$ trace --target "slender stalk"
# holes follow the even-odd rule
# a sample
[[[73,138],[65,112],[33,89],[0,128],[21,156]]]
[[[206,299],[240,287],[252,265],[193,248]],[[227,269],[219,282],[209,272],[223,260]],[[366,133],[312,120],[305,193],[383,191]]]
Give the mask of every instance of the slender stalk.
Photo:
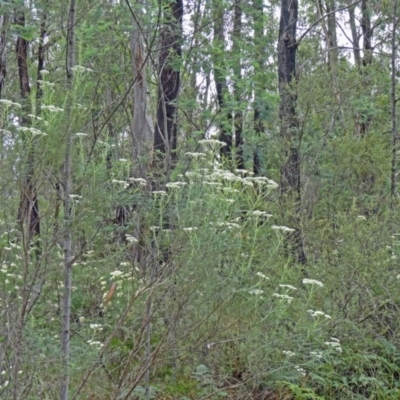
[[[398,0],[395,0],[394,3],[393,16],[394,14],[393,21],[391,43],[391,114],[392,136],[392,152],[391,175],[391,188],[392,206],[393,206],[396,193],[397,184],[396,180],[397,172],[397,132],[396,99],[396,63],[397,41],[397,37],[396,33],[397,25],[399,20],[397,17],[397,10]]]
[[[71,210],[71,201],[70,197],[72,182],[72,134],[68,130],[66,136],[66,144],[64,164],[64,177],[63,181],[64,187],[64,290],[62,312],[62,329],[61,336],[62,358],[63,375],[61,380],[60,397],[61,400],[68,400],[69,394],[69,376],[70,342],[71,336],[70,327],[71,305],[72,281],[72,266],[73,262],[72,249]],[[69,11],[67,42],[67,56],[66,60],[67,76],[67,86],[71,92],[73,81],[73,67],[75,63],[75,0],[71,0]],[[71,112],[71,99],[67,100],[66,118],[69,119]]]

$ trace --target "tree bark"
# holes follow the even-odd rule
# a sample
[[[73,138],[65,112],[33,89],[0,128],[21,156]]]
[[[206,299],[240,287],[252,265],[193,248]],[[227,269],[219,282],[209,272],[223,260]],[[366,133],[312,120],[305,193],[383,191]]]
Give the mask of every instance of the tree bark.
[[[232,113],[225,110],[225,96],[228,92],[226,80],[224,56],[225,48],[224,24],[223,11],[217,2],[219,0],[213,0],[214,22],[213,31],[214,29],[213,46],[214,50],[213,65],[214,78],[219,109],[223,116],[220,126],[219,140],[227,144],[226,146],[222,146],[220,151],[221,157],[231,160],[233,143],[233,138],[231,126],[232,120]]]
[[[363,66],[369,65],[372,61],[372,41],[373,31],[371,27],[371,12],[369,7],[368,0],[362,0],[361,5],[362,18],[361,19],[361,26],[363,37]]]
[[[24,181],[21,193],[20,205],[18,215],[18,219],[22,225],[26,224],[28,228],[27,235],[27,244],[31,243],[33,238],[40,235],[40,224],[39,209],[36,186],[34,180],[35,144],[35,140],[32,140],[32,143],[26,144],[26,168]],[[20,94],[22,106],[22,115],[20,123],[21,126],[30,126],[30,120],[28,116],[31,112],[30,97],[30,89],[28,69],[28,41],[18,35],[16,44],[16,48],[18,71],[20,87]],[[16,10],[15,15],[15,24],[23,28],[25,25],[25,16],[24,12],[20,10]]]
[[[372,63],[372,41],[373,31],[371,27],[371,11],[369,5],[368,0],[362,0],[361,5],[361,26],[363,37],[363,59],[362,61],[363,67],[366,67]],[[357,129],[362,137],[367,134],[368,128],[371,122],[371,118],[368,116],[360,115],[356,125]],[[362,68],[360,71],[363,77],[364,81],[364,85],[365,89],[369,91],[368,86],[369,88],[368,78],[369,72],[367,68]]]
[[[297,49],[296,42],[296,31],[298,12],[298,5],[297,0],[281,0],[281,13],[279,31],[278,54],[278,68],[279,90],[280,95],[279,116],[281,121],[280,134],[283,141],[285,161],[281,173],[281,193],[294,192],[299,194],[300,188],[300,176],[298,146],[296,146],[297,130],[298,126],[296,112],[296,95],[294,91],[293,84],[295,82],[296,54]]]
[[[155,131],[154,132],[154,145],[155,157],[164,162],[164,170],[167,181],[171,170],[177,158],[177,104],[180,88],[180,68],[182,29],[183,9],[183,4],[182,0],[174,0],[166,2],[164,12],[164,21],[161,34],[161,46],[159,58],[158,74],[159,84]]]
[[[280,135],[282,140],[284,161],[281,170],[281,199],[285,203],[288,198],[294,199],[295,204],[294,217],[298,226],[299,218],[299,210],[301,201],[300,170],[300,153],[299,149],[300,145],[298,135],[298,125],[296,111],[296,95],[294,86],[296,79],[295,75],[296,69],[296,54],[297,50],[296,39],[296,33],[298,14],[298,0],[281,0],[281,12],[279,30],[278,53],[278,71],[280,102],[279,108],[280,126]],[[293,257],[299,263],[306,264],[306,257],[299,228],[293,234],[291,244]]]
[[[241,109],[242,96],[241,83],[242,78],[241,67],[241,57],[240,53],[241,47],[240,39],[241,41],[242,19],[242,11],[241,0],[239,0],[235,3],[234,10],[234,23],[232,36],[233,44],[233,52],[237,58],[234,62],[234,93],[236,108],[234,115],[234,124],[235,146],[236,153],[235,154],[235,167],[239,169],[244,169],[243,148],[243,113]]]
[[[264,55],[259,44],[264,42],[264,21],[263,0],[253,0],[253,18],[254,40],[255,55],[259,69],[263,70],[264,62]],[[265,90],[264,86],[256,76],[254,80],[254,115],[253,119],[254,123],[254,132],[257,138],[261,137],[265,129],[262,114],[262,91]],[[253,171],[256,176],[261,173],[261,161],[259,151],[257,147],[253,151]],[[259,71],[254,71],[258,74],[259,74]]]
[[[0,15],[0,99],[4,97],[4,93],[6,73],[6,28],[8,24],[8,15],[5,11],[4,13]],[[2,127],[2,121],[0,121],[0,130]]]
[[[317,15],[321,22],[325,37],[328,64],[329,68],[336,64],[338,56],[337,48],[336,29],[336,13],[331,11],[335,9],[335,5],[334,1],[326,1],[326,6],[324,10],[324,4],[322,0],[317,0]],[[325,14],[327,15],[326,19],[322,18]]]
[[[133,120],[131,129],[132,141],[132,175],[136,178],[140,178],[147,179],[147,174],[148,164],[151,159],[152,147],[154,139],[153,124],[149,111],[149,90],[146,78],[146,59],[145,54],[144,39],[139,27],[136,24],[131,34],[131,49],[132,55],[133,75],[135,80],[134,89]]]
[[[355,7],[357,6],[353,6],[348,8],[349,17],[349,21],[352,37],[352,43],[354,59],[357,66],[360,67],[361,63],[361,57],[359,41],[359,36],[357,30],[355,15]],[[349,0],[348,3],[351,4],[351,0]]]

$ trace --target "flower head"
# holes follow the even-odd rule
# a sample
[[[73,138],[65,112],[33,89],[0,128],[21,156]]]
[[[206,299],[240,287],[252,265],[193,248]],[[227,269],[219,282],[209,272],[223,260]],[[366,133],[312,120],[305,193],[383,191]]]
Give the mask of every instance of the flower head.
[[[320,287],[324,287],[324,284],[320,281],[314,279],[310,279],[304,278],[302,282],[302,283],[306,285],[308,284],[312,285],[316,285]]]
[[[271,228],[277,231],[288,232],[288,233],[290,232],[294,232],[295,230],[295,229],[284,226],[279,226],[273,225]]]

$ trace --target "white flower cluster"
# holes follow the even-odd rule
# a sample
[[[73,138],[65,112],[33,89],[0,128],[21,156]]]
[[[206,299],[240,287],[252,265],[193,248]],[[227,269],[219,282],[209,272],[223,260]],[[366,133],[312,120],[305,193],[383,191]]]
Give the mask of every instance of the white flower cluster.
[[[313,279],[304,278],[302,281],[303,284],[306,285],[315,285],[320,287],[324,287],[323,283],[320,281]]]
[[[199,228],[195,227],[187,227],[182,229],[184,230],[182,231],[188,232],[189,232],[189,233],[197,230]]]
[[[297,290],[297,288],[291,285],[287,284],[279,284],[279,287],[287,290]]]
[[[199,144],[207,145],[213,148],[219,146],[221,147],[226,146],[226,143],[219,140],[213,139],[204,139],[199,141]]]
[[[76,65],[71,68],[73,70],[71,71],[78,72],[93,72],[93,70],[80,65]]]
[[[97,347],[99,349],[100,349],[105,345],[102,342],[94,340],[88,340],[87,343],[92,346]]]
[[[307,310],[308,314],[309,312],[311,316],[315,318],[321,316],[325,317],[327,319],[331,319],[331,316],[321,311]]]
[[[326,345],[331,347],[336,351],[340,353],[342,353],[342,348],[340,342],[340,340],[334,337],[331,337],[330,340],[331,341],[325,342]]]
[[[278,184],[272,180],[265,177],[243,177],[242,175],[250,173],[245,170],[236,170],[236,174],[230,171],[219,168],[219,165],[213,165],[213,171],[204,175],[205,182],[224,181],[232,182],[233,183],[238,182],[245,186],[253,187],[254,183],[264,186],[268,188],[274,188],[278,187]]]
[[[112,183],[117,184],[119,184],[123,186],[123,188],[125,188],[129,187],[129,183],[125,181],[113,179],[112,182]]]
[[[128,242],[132,244],[134,243],[138,243],[138,239],[131,235],[127,234],[125,237]]]
[[[289,351],[283,350],[282,353],[288,357],[292,357],[295,356],[295,353],[291,351]]]
[[[57,107],[53,105],[42,105],[41,108],[43,110],[47,110],[51,112],[62,112],[65,111],[61,108]]]
[[[265,217],[269,218],[273,216],[272,215],[267,213],[267,212],[256,210],[252,211],[250,211],[249,214],[250,216],[259,217]]]
[[[248,293],[252,295],[256,295],[256,296],[260,295],[264,293],[264,291],[259,289],[251,289],[253,290],[249,290]]]
[[[184,175],[190,179],[197,179],[195,178],[199,179],[203,178],[203,175],[195,171],[187,171]]]
[[[94,323],[89,325],[90,329],[96,330],[98,331],[102,331],[103,329],[102,325],[100,324],[96,324]]]
[[[303,376],[306,376],[306,370],[303,368],[297,365],[296,364],[295,368],[298,373]]]
[[[130,182],[134,182],[139,184],[140,185],[144,186],[147,185],[147,181],[145,179],[141,178],[136,178],[132,177],[128,179]],[[121,158],[120,161],[122,160]]]
[[[198,152],[188,152],[184,154],[186,155],[185,156],[189,157],[190,158],[196,159],[200,158],[204,158],[208,156],[204,153]]]
[[[274,292],[273,297],[276,297],[280,299],[286,300],[289,305],[294,299],[294,298],[285,294],[281,294],[275,293]]]
[[[12,107],[20,108],[22,107],[20,103],[13,102],[9,100],[5,99],[0,99],[0,103],[4,104],[4,105],[9,107],[14,106]]]
[[[47,133],[41,131],[35,128],[31,127],[21,127],[20,126],[19,131],[26,132],[28,132],[32,134],[32,137],[39,136],[47,136]]]
[[[170,189],[177,189],[181,188],[187,184],[186,182],[178,181],[174,182],[170,182],[166,184],[166,187]]]
[[[323,353],[319,351],[314,351],[310,352],[310,354],[311,356],[316,358],[319,359],[323,358]]]
[[[37,83],[38,83],[42,85],[42,86],[46,86],[51,88],[55,86],[55,83],[51,82],[43,81],[45,80],[39,80],[38,78]]]
[[[284,226],[271,225],[273,226],[271,227],[273,230],[285,232],[289,233],[290,232],[294,232],[295,230],[295,229]]]
[[[215,223],[213,222],[208,223],[212,226],[214,226],[226,228],[230,230],[231,229],[239,229],[242,227],[238,224],[233,222],[217,222]]]
[[[270,279],[264,274],[260,272],[257,272],[256,275],[257,276],[263,279],[268,280]]]

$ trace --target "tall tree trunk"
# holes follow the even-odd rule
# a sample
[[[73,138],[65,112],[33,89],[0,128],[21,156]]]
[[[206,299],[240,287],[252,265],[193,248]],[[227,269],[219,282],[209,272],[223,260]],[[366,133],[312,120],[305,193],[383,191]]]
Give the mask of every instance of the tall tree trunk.
[[[27,243],[31,244],[33,238],[40,235],[40,228],[39,209],[36,186],[34,179],[35,145],[34,138],[29,144],[26,139],[26,169],[24,175],[24,181],[21,193],[21,197],[18,218],[22,226],[27,225]],[[30,126],[30,120],[28,116],[31,112],[30,95],[30,88],[28,70],[28,41],[18,35],[16,45],[16,49],[20,89],[20,94],[22,106],[22,117],[20,122],[21,126]],[[16,10],[15,15],[15,24],[22,28],[25,27],[25,16],[24,12],[20,10]]]
[[[321,22],[325,37],[327,55],[328,65],[331,69],[333,65],[336,64],[338,56],[337,48],[336,29],[336,20],[335,13],[331,11],[335,10],[335,5],[334,1],[326,0],[326,6],[324,9],[324,4],[322,0],[317,0],[317,15]],[[326,13],[327,17],[323,18]]]
[[[359,41],[359,36],[357,30],[355,15],[355,10],[356,6],[355,5],[353,6],[348,8],[349,17],[349,21],[352,37],[352,43],[354,59],[357,66],[360,67],[361,63],[361,55]],[[350,4],[353,2],[350,0],[348,0],[348,4]]]
[[[254,40],[255,57],[258,65],[261,71],[263,70],[264,62],[264,55],[260,45],[260,44],[264,42],[264,21],[263,0],[253,0],[253,18]],[[261,137],[265,129],[262,115],[262,91],[265,90],[262,80],[255,77],[254,82],[254,132],[257,138]],[[253,171],[256,176],[260,174],[261,170],[261,163],[259,149],[256,147],[253,151]],[[256,74],[260,74],[260,71],[255,71]]]
[[[361,5],[361,26],[363,37],[363,57],[362,61],[363,67],[366,67],[372,63],[373,56],[372,53],[372,41],[373,31],[371,27],[371,12],[368,0],[362,0]],[[356,133],[361,135],[362,137],[366,135],[369,126],[371,122],[371,117],[363,115],[359,115],[356,124]],[[366,92],[370,93],[370,85],[368,77],[369,73],[368,68],[363,68],[359,70],[364,80],[363,84]]]
[[[64,193],[64,289],[62,311],[62,323],[61,342],[62,364],[63,368],[60,391],[60,400],[68,400],[69,394],[69,373],[71,331],[70,327],[71,311],[72,283],[72,267],[73,263],[72,244],[71,213],[71,200],[70,196],[72,189],[72,147],[73,143],[72,132],[67,127],[64,166],[64,175],[63,179]],[[75,64],[75,31],[76,17],[75,0],[71,0],[69,10],[67,36],[66,70],[67,76],[67,88],[70,93],[66,106],[65,112],[67,121],[71,118],[73,74],[73,67]]]
[[[340,94],[340,90],[338,87],[338,76],[337,72],[338,54],[338,49],[336,29],[336,12],[334,11],[336,8],[335,0],[325,0],[325,9],[324,6],[323,0],[318,0],[317,5],[318,17],[321,21],[325,36],[327,55],[327,61],[332,83],[332,91],[336,99],[337,105],[340,112],[342,123],[344,120],[344,112],[341,106],[342,103]],[[326,14],[326,19],[322,17]]]
[[[220,111],[223,115],[220,127],[219,139],[227,145],[221,147],[221,156],[230,160],[232,153],[233,141],[231,125],[232,121],[232,113],[225,110],[225,96],[228,92],[226,79],[224,54],[225,50],[224,17],[224,13],[222,8],[219,3],[219,0],[213,0],[214,24],[213,31],[214,29],[213,46],[214,50],[213,63],[213,70],[218,104]]]
[[[149,111],[149,90],[146,78],[146,59],[145,54],[144,39],[139,27],[136,25],[132,31],[131,36],[131,44],[133,71],[135,82],[133,90],[134,92],[133,118],[131,130],[132,140],[132,160],[133,164],[132,171],[132,175],[136,178],[140,178],[147,179],[147,170],[148,164],[151,158],[152,148],[154,139],[153,124]]]
[[[8,15],[5,10],[0,16],[0,99],[4,97],[4,93],[6,73],[6,31],[8,23]],[[0,130],[2,127],[2,121],[0,121]]]
[[[396,108],[397,102],[396,96],[397,54],[398,45],[397,40],[397,26],[399,22],[399,17],[397,16],[398,0],[394,0],[392,28],[391,47],[391,108],[392,142],[392,151],[391,174],[391,191],[392,207],[394,206],[394,202],[396,198],[397,192],[397,154],[398,150],[397,145],[398,140],[397,123],[397,112]]]
[[[234,62],[234,93],[236,108],[234,115],[234,128],[236,157],[235,162],[235,167],[239,169],[244,169],[243,148],[243,113],[241,109],[242,97],[242,91],[241,87],[242,83],[241,62],[241,54],[240,56],[241,46],[242,12],[241,0],[239,0],[235,3],[234,10],[234,23],[232,36],[233,44],[233,51],[236,57],[237,57]]]
[[[336,14],[334,11],[336,8],[335,0],[326,0],[326,13],[328,14],[327,21],[327,31],[328,35],[327,39],[329,44],[329,54],[328,56],[330,64],[336,66],[338,59],[338,48],[336,28]]]
[[[298,13],[298,0],[281,0],[281,11],[279,31],[278,52],[278,71],[280,102],[279,108],[280,126],[280,135],[282,140],[284,161],[281,170],[281,200],[286,203],[286,199],[294,199],[295,205],[295,223],[299,226],[299,210],[301,199],[300,172],[300,143],[298,135],[298,125],[296,111],[295,77],[296,69],[296,53],[297,49],[296,36]],[[306,256],[303,247],[301,235],[297,225],[296,232],[293,233],[292,248],[292,253],[296,261],[302,264],[306,264]]]
[[[363,66],[369,65],[372,61],[372,41],[373,31],[371,27],[371,11],[367,0],[362,0],[361,5],[361,12],[362,10],[361,19],[361,26],[363,37]]]
[[[166,179],[169,179],[170,171],[177,158],[177,104],[180,88],[180,70],[179,66],[181,54],[182,24],[183,14],[183,4],[182,0],[169,0],[165,3],[161,2],[161,6],[165,4],[164,13],[164,21],[161,34],[161,46],[159,58],[158,75],[158,97],[155,129],[154,136],[154,146],[155,156],[164,162],[164,168]]]

